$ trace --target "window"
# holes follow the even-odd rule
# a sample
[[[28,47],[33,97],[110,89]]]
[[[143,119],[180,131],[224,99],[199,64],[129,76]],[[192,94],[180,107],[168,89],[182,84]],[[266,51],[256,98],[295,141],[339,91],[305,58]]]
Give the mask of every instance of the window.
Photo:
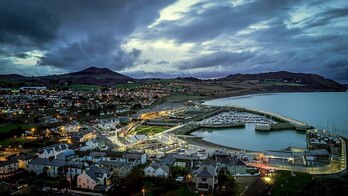
[[[79,182],[81,183],[81,178],[79,178]]]
[[[89,179],[87,179],[87,183],[89,183]]]
[[[202,182],[206,182],[207,180],[207,178],[202,178]]]

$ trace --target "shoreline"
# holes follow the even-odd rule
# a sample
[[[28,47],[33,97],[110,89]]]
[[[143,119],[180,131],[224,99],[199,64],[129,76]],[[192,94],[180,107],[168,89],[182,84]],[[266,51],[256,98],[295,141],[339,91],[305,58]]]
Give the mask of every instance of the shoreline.
[[[234,147],[230,147],[218,144],[201,139],[203,138],[193,137],[181,137],[179,136],[180,139],[185,141],[186,142],[191,145],[200,146],[210,148],[219,148],[222,150],[230,150],[238,152],[244,151],[245,150],[246,153],[263,153],[259,151],[250,150],[242,149]]]
[[[196,101],[198,101],[202,104],[203,104],[208,101],[225,99],[232,98],[240,98],[257,96],[266,95],[278,94],[291,93],[332,93],[334,92],[339,93],[343,93],[348,92],[348,90],[344,91],[274,91],[256,92],[252,92],[252,91],[244,93],[239,93],[233,94],[226,96],[221,96],[211,97],[204,99],[200,99]],[[206,105],[208,105],[207,103]]]

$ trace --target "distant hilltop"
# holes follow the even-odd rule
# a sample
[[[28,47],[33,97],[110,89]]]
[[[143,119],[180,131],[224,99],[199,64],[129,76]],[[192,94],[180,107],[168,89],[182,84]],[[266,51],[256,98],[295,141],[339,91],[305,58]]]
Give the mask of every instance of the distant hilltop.
[[[69,84],[67,85],[76,84],[87,85],[110,86],[112,85],[126,83],[135,80],[132,78],[113,71],[107,68],[90,67],[86,69],[76,72],[65,74],[44,76],[32,77],[27,77],[15,74],[5,75],[0,75],[1,79],[0,80],[0,86],[3,87],[21,86],[38,85],[44,85],[48,86]]]
[[[172,79],[185,86],[189,83],[195,85],[220,85],[227,89],[223,91],[234,91],[239,90],[244,94],[250,92],[250,93],[261,92],[277,92],[308,91],[344,91],[348,88],[330,79],[327,79],[317,74],[295,73],[284,71],[280,71],[278,72],[273,72],[253,74],[233,74],[220,78],[204,80],[192,77]],[[45,76],[33,77],[27,77],[15,74],[4,75],[0,75],[0,87],[7,88],[26,86],[42,86],[73,85],[85,85],[108,86],[114,86],[119,84],[132,83],[145,83],[154,80],[158,80],[157,82],[168,81],[163,79],[135,79],[113,71],[107,68],[91,67],[80,71],[66,74]],[[192,89],[192,86],[188,87]]]
[[[295,73],[284,71],[277,72],[272,72],[253,74],[233,74],[223,78],[217,80],[242,82],[249,81],[256,81],[261,82],[265,84],[274,84],[276,86],[305,86],[309,89],[317,89],[323,91],[346,91],[347,87],[333,80],[325,78],[319,75],[315,74],[299,73]],[[280,85],[276,85],[277,84],[282,84]]]

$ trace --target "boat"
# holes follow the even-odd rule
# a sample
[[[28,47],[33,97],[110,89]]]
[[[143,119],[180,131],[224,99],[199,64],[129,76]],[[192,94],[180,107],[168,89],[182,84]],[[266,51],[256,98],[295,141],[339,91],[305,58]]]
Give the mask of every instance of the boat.
[[[271,128],[270,124],[256,124],[255,126],[255,130],[258,131],[267,131],[271,130]]]

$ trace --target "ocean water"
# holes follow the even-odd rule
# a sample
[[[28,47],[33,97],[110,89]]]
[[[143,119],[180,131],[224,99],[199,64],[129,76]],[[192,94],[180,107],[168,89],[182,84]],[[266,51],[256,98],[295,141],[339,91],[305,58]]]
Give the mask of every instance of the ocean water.
[[[317,128],[321,129],[325,129],[348,138],[348,92],[314,92],[312,93],[283,93],[261,94],[243,96],[211,100],[203,103],[207,105],[236,105],[261,109],[285,115],[298,120],[308,123]],[[261,132],[254,132],[254,124],[248,124],[245,128],[235,129],[202,129],[193,133],[193,135],[202,136],[204,140],[228,146],[251,150],[279,150],[284,149],[290,146],[295,147],[306,147],[305,133],[293,130],[277,131],[265,133]]]

